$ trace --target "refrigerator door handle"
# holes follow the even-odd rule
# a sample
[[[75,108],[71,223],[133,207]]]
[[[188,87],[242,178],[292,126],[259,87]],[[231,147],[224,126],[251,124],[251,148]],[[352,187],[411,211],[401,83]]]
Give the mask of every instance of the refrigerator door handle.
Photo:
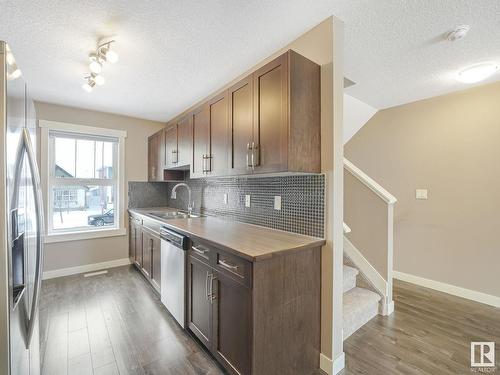
[[[35,208],[37,220],[36,230],[37,228],[35,280],[34,283],[33,300],[31,306],[31,310],[28,323],[28,333],[26,341],[26,348],[29,349],[32,337],[35,329],[36,315],[38,311],[39,298],[41,285],[42,271],[44,252],[44,225],[43,206],[40,177],[36,161],[36,158],[31,141],[28,129],[23,128],[22,133],[22,149],[26,151],[28,161],[31,172],[31,179],[33,188]],[[18,162],[22,163],[22,159]]]

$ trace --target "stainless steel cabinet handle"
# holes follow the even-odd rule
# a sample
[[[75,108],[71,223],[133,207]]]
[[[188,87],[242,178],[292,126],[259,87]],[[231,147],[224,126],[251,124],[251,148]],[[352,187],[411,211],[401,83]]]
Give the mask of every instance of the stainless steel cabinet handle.
[[[236,265],[231,264],[224,260],[220,259],[219,260],[219,264],[224,267],[231,270],[237,270],[239,267]]]
[[[156,167],[153,166],[152,169],[152,179],[156,179]]]
[[[246,160],[246,168],[248,169],[252,166],[249,163],[249,154],[252,148],[251,147],[250,143],[247,143]]]
[[[174,150],[170,151],[172,152],[172,163],[174,164],[178,163],[178,150]]]
[[[37,219],[36,222],[36,234],[37,238],[36,245],[35,277],[33,294],[29,319],[27,323],[27,338],[25,342],[27,350],[29,349],[31,340],[34,332],[35,326],[36,316],[38,309],[40,289],[41,285],[42,269],[44,253],[43,245],[44,229],[43,203],[42,198],[40,179],[38,168],[36,162],[36,157],[32,145],[28,129],[23,128],[21,135],[21,143],[17,152],[15,172],[13,201],[11,207],[18,207],[18,193],[20,184],[24,153],[26,153],[31,173],[31,179],[34,195],[35,211]]]
[[[203,154],[202,159],[202,165],[203,173],[206,173],[207,172],[206,163],[206,154]]]
[[[207,154],[206,157],[206,171],[207,173],[212,171],[212,156],[211,154]]]
[[[209,280],[211,275],[209,271],[207,271],[206,280],[206,299],[208,300],[210,299],[209,286]]]
[[[214,300],[216,300],[216,296],[213,290],[213,280],[214,282],[217,278],[218,277],[214,274],[211,274],[210,285],[210,301],[213,305]]]
[[[210,250],[206,249],[202,249],[198,247],[194,246],[192,246],[192,250],[193,250],[198,253],[198,254],[203,255]]]

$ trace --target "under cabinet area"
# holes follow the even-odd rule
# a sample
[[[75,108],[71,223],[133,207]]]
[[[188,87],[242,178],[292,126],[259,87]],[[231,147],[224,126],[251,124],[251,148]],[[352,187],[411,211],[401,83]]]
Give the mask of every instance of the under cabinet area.
[[[288,172],[319,173],[321,161],[320,86],[320,66],[297,53],[289,50],[256,70],[231,87],[216,94],[210,99],[169,122],[164,130],[150,137],[149,148],[149,181],[165,181],[171,179],[178,179],[180,175],[169,173],[189,169],[191,178]]]

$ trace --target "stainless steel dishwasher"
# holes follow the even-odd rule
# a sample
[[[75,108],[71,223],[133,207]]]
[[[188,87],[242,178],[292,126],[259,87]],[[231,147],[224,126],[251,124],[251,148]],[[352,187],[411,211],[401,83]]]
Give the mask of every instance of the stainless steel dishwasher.
[[[184,329],[186,320],[185,300],[186,290],[186,269],[187,251],[189,244],[189,238],[181,234],[175,232],[165,227],[161,227],[160,231],[161,241],[161,301],[172,315]]]

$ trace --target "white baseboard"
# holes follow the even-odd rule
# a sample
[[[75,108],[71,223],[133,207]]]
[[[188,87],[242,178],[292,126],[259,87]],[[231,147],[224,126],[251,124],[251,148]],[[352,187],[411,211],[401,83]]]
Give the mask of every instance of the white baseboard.
[[[383,302],[380,307],[379,312],[380,315],[387,316],[391,315],[394,311],[394,301],[389,301],[391,302]],[[385,297],[383,300],[385,301]]]
[[[340,371],[344,369],[345,365],[345,353],[343,353],[339,356],[337,357],[335,361],[333,361],[329,358],[323,354],[321,352],[320,357],[320,369],[330,375],[335,375],[339,373]]]
[[[110,261],[79,266],[60,269],[48,271],[43,272],[42,280],[43,280],[82,273],[96,271],[108,268],[112,268],[127,265],[131,263],[129,258],[123,258]]]
[[[341,355],[336,358],[333,362],[333,375],[335,375],[337,374],[344,369],[345,365],[345,355],[344,351]]]
[[[327,373],[328,375],[332,375],[333,363],[333,361],[322,353],[320,353],[320,369]]]
[[[400,280],[449,294],[496,307],[500,309],[500,297],[495,296],[480,292],[464,288],[441,282],[397,271],[394,271],[393,277]]]

